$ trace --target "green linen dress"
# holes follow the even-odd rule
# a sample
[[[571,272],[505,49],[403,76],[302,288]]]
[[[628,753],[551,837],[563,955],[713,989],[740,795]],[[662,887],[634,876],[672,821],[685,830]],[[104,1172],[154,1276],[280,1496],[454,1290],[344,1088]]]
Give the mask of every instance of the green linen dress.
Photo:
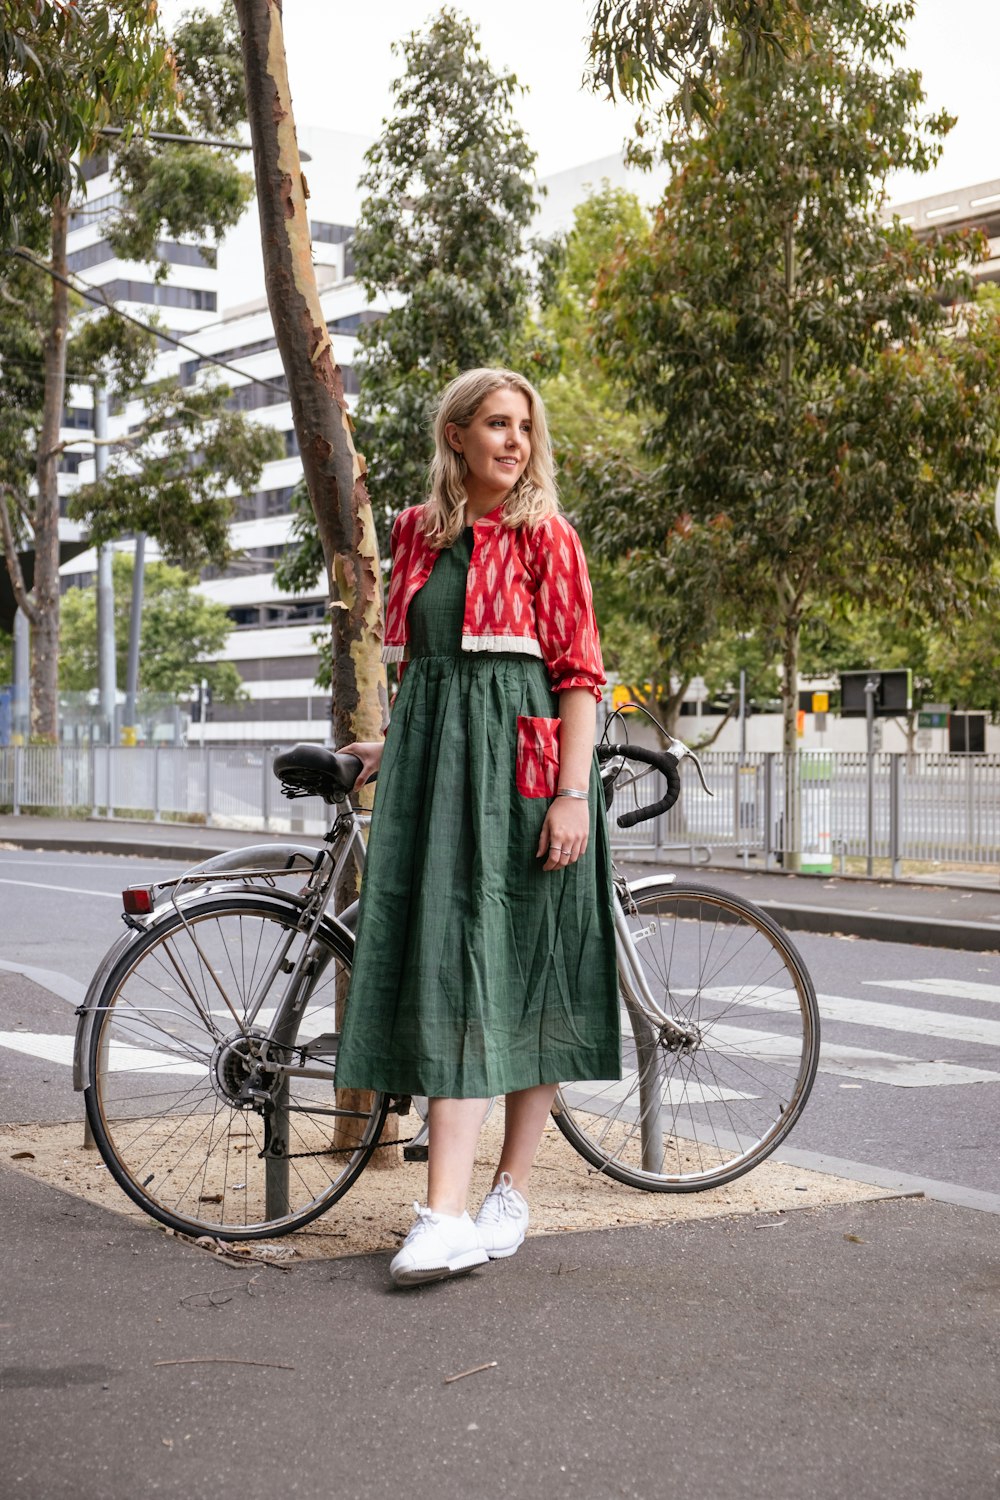
[[[460,651],[472,533],[469,527],[450,549],[443,551],[409,608],[410,659],[396,700],[379,773],[361,898],[355,956],[336,1069],[336,1086],[440,1097],[489,1097],[545,1083],[620,1077],[619,1007],[611,900],[611,866],[603,800],[595,757],[589,785],[591,832],[586,854],[569,869],[545,873],[536,852],[549,796],[523,796],[514,783],[518,716],[558,717],[544,662],[526,655]]]

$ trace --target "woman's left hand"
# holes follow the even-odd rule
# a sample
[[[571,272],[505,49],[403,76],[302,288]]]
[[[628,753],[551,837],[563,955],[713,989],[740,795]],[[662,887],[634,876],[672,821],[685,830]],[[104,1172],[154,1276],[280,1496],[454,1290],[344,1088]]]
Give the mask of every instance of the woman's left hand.
[[[582,799],[558,796],[552,801],[542,827],[537,856],[545,859],[544,870],[548,872],[566,868],[576,862],[586,850],[589,839],[590,819],[588,803]]]

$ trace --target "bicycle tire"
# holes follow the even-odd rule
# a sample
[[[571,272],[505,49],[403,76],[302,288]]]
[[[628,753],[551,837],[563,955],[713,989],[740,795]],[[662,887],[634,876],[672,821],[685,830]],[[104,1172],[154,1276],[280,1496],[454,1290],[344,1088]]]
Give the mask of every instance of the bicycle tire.
[[[590,1164],[623,1184],[650,1191],[693,1192],[724,1185],[756,1167],[779,1145],[799,1118],[815,1078],[820,1046],[819,1012],[811,977],[789,937],[766,913],[743,898],[699,885],[649,882],[632,893],[636,911],[626,918],[653,998],[664,1013],[688,1027],[695,1040],[689,1050],[675,1050],[665,1040],[661,1023],[622,986],[622,1080],[562,1084],[552,1114],[563,1135]]]
[[[346,991],[354,945],[350,936],[326,922],[314,938],[315,968],[308,995],[282,1043],[281,1060],[309,1066],[317,1076],[265,1074],[258,1101],[236,1104],[237,1091],[250,1078],[245,1026],[249,1006],[266,984],[270,994],[301,951],[300,904],[280,896],[229,893],[203,898],[160,918],[112,970],[98,1000],[89,1046],[85,1105],[96,1144],[113,1177],[132,1200],[162,1224],[186,1234],[232,1240],[271,1238],[308,1224],[345,1193],[363,1169],[379,1141],[390,1102],[384,1094],[365,1095],[355,1114],[332,1115],[337,1003]],[[256,1017],[259,1030],[273,1013],[273,1007]],[[296,1049],[315,1046],[308,1058]]]

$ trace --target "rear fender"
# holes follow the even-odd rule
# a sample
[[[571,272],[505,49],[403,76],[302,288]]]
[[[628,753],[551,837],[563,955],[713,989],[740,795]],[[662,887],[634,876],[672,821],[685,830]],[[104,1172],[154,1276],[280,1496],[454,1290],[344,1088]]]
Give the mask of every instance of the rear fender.
[[[174,914],[175,909],[172,902],[167,908],[160,908],[152,919],[140,927],[132,927],[117,940],[103,957],[89,984],[84,1000],[76,1013],[78,1018],[73,1057],[73,1086],[75,1091],[82,1092],[90,1085],[89,1066],[91,1033],[100,1015],[100,999],[114,971],[132,948],[154,930],[158,922]],[[324,914],[319,931],[330,940],[336,934],[353,949],[357,905],[355,901],[340,915]],[[293,915],[297,917],[304,903],[303,898],[290,892],[253,890],[254,897],[278,908],[294,908]],[[198,907],[202,902],[218,900],[219,892],[210,893],[200,892],[179,903],[185,918],[196,917]]]

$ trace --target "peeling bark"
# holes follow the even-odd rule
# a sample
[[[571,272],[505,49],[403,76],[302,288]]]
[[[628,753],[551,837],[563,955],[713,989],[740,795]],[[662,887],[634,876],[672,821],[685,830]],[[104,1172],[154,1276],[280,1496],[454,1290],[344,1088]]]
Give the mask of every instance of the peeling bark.
[[[266,287],[276,338],[288,384],[293,420],[328,574],[333,642],[331,719],[334,744],[379,739],[388,716],[386,676],[380,658],[383,629],[381,575],[374,521],[364,481],[365,461],[355,451],[342,380],[320,304],[313,266],[306,203],[308,190],[302,171],[295,132],[283,39],[281,0],[235,0],[240,26],[264,259]],[[346,1108],[356,1107],[363,1096],[353,1091],[338,1091],[338,1101]],[[399,1153],[380,1149],[372,1159],[376,1165],[392,1166]],[[350,1145],[350,1121],[340,1123],[334,1145]],[[395,1140],[398,1116],[391,1115],[381,1140]],[[354,897],[353,888],[334,893],[338,906]]]
[[[382,634],[381,575],[372,512],[363,480],[364,460],[355,452],[342,381],[320,305],[312,262],[305,185],[298,151],[284,49],[281,0],[235,0],[241,30],[264,257],[267,293],[278,345],[289,386],[293,420],[331,586],[333,625],[332,726],[335,743],[378,738],[388,713],[385,674],[379,659]]]

